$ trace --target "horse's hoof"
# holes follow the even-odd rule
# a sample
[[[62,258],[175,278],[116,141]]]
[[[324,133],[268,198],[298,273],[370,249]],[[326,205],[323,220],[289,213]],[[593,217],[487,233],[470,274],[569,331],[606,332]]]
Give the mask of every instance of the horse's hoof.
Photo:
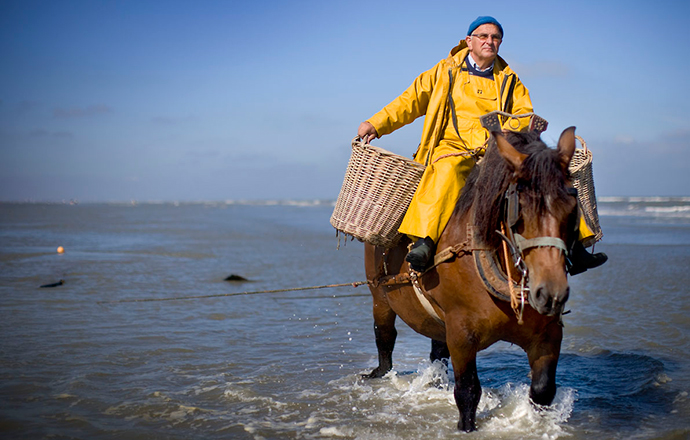
[[[377,369],[372,370],[372,372],[368,374],[362,374],[362,378],[365,379],[371,379],[380,378],[386,375],[390,370],[386,370],[382,369],[379,367],[375,368]]]
[[[476,427],[474,423],[465,423],[461,420],[457,423],[458,430],[463,431],[468,433],[471,432],[476,431]]]
[[[427,385],[428,388],[444,389],[446,386],[445,382],[439,378],[433,378]]]

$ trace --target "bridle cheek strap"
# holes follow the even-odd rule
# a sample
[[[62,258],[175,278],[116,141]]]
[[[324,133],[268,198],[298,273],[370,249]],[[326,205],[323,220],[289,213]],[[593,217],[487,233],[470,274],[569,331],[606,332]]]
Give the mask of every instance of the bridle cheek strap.
[[[530,239],[526,239],[518,233],[514,234],[515,243],[521,255],[528,249],[538,247],[554,247],[560,249],[567,255],[568,251],[564,240],[556,237],[538,237]]]

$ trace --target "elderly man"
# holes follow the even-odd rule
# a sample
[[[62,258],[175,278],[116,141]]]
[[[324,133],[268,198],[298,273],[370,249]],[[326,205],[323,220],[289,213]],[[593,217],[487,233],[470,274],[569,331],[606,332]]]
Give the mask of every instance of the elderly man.
[[[490,134],[480,125],[479,116],[498,110],[514,114],[532,113],[532,105],[528,91],[515,73],[497,53],[504,37],[503,28],[495,18],[482,15],[470,24],[466,38],[450,51],[449,56],[419,76],[407,90],[380,111],[359,126],[358,135],[366,142],[390,133],[422,116],[426,116],[424,123],[421,142],[413,160],[427,166],[399,230],[402,234],[410,236],[415,242],[406,259],[414,270],[424,271],[434,253],[435,246],[452,213],[459,194],[478,157],[482,155]],[[582,246],[578,246],[578,272],[603,264],[607,257],[602,254],[591,255]],[[528,118],[506,121],[505,129],[517,131],[526,129],[529,122]]]

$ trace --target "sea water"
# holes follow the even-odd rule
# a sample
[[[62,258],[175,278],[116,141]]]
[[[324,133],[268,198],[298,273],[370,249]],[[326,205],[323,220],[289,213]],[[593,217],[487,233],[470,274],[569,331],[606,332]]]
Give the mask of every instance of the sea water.
[[[398,321],[399,335],[393,358],[395,369],[382,379],[364,380],[360,376],[377,366],[370,298],[366,287],[322,287],[364,281],[362,243],[338,241],[328,220],[333,207],[330,201],[229,203],[0,204],[0,438],[155,439],[286,439],[411,439],[467,437],[456,430],[458,415],[446,366],[428,361],[430,342]],[[478,368],[483,390],[477,416],[476,439],[592,439],[673,439],[690,437],[690,270],[690,198],[602,198],[598,205],[605,237],[595,248],[610,255],[607,265],[571,278],[570,314],[564,316],[565,334],[557,375],[558,391],[553,405],[539,409],[529,402],[529,367],[522,349],[501,342],[478,354]],[[232,273],[248,281],[224,281]],[[41,288],[61,281],[61,286]]]

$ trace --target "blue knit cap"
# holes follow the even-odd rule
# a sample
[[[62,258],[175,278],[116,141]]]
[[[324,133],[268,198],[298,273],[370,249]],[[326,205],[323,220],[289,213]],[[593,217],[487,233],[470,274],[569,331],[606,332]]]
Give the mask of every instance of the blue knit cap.
[[[492,24],[497,26],[502,36],[504,35],[502,26],[496,19],[490,16],[480,16],[470,24],[467,35],[470,36],[474,30],[475,30],[480,26],[484,24]]]

